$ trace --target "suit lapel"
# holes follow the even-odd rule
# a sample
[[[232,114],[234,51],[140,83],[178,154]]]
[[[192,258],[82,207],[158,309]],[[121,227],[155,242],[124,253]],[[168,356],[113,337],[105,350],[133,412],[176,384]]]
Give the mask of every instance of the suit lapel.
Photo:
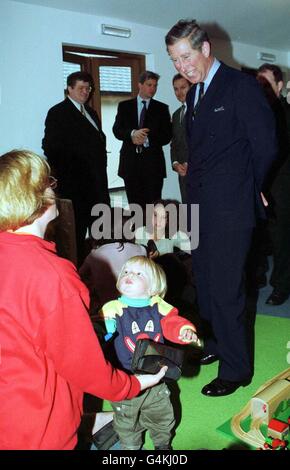
[[[89,107],[85,105],[85,109],[96,124],[98,129],[94,129],[99,132],[101,138],[105,141],[106,138],[104,133],[103,132],[101,127],[101,123],[99,118],[96,112]],[[91,126],[93,125],[86,119],[90,125]]]
[[[104,134],[101,129],[101,124],[96,114],[92,112],[90,108],[86,105],[85,106],[86,111],[90,116],[96,124],[98,127],[98,129],[93,126],[86,117],[81,114],[81,113],[71,101],[69,98],[66,98],[65,102],[64,102],[66,106],[70,113],[73,113],[74,117],[74,118],[78,123],[78,125],[84,127],[92,132],[96,132],[104,143],[106,139]]]
[[[177,115],[178,123],[179,127],[182,128],[183,128],[184,124],[185,114],[183,117],[182,123],[181,121],[181,117],[182,109],[183,109],[181,105],[180,108],[179,107]],[[187,110],[186,109],[185,113],[186,115]]]
[[[138,129],[139,125],[138,120],[138,112],[137,97],[131,101],[132,104],[131,109],[132,115],[131,113],[134,128]]]
[[[144,127],[150,127],[150,123],[155,117],[158,113],[158,111],[156,108],[156,101],[152,98],[151,98],[147,109],[145,118]]]
[[[148,115],[149,115],[153,113],[154,113],[156,102],[153,98],[151,98],[149,104],[147,111]]]
[[[222,63],[221,64],[213,78],[205,94],[200,103],[199,110],[201,110],[203,105],[204,108],[208,108],[209,104],[212,108],[214,106],[214,102],[224,91],[224,86],[226,78],[226,76],[224,72],[226,66]]]
[[[225,74],[224,72],[226,67],[222,62],[219,68],[214,76],[199,105],[198,111],[194,120],[192,120],[193,111],[194,107],[195,95],[197,87],[195,84],[190,91],[188,101],[187,99],[188,113],[187,121],[188,125],[192,125],[194,122],[198,122],[199,120],[204,114],[209,112],[209,109],[214,108],[215,101],[224,93]]]
[[[71,114],[73,115],[75,120],[78,121],[79,125],[84,124],[86,120],[90,126],[92,126],[89,122],[81,113],[74,104],[69,98],[66,98],[65,103],[70,113]]]

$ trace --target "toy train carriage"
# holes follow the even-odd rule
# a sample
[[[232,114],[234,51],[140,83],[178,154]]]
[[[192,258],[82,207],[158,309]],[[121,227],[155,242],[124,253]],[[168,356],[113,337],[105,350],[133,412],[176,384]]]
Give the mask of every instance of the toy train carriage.
[[[288,406],[290,406],[290,377],[286,377],[288,378],[280,379],[272,383],[267,387],[260,392],[253,396],[251,400],[251,413],[252,419],[262,419],[266,424],[270,424],[269,423],[280,404],[284,401],[288,402]]]

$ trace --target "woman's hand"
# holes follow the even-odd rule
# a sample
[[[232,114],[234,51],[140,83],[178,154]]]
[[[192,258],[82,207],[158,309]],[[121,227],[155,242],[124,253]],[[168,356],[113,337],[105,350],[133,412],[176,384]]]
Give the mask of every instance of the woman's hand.
[[[158,257],[159,256],[159,252],[155,243],[153,239],[149,239],[147,245],[148,252],[148,256],[150,259],[154,259]]]
[[[158,257],[159,256],[159,252],[160,251],[156,250],[152,252],[149,252],[149,257],[150,259],[154,259]]]
[[[157,374],[153,374],[135,375],[135,376],[138,380],[140,382],[141,390],[144,390],[153,386],[159,383],[160,380],[164,377],[166,372],[168,368],[167,366],[163,366]]]

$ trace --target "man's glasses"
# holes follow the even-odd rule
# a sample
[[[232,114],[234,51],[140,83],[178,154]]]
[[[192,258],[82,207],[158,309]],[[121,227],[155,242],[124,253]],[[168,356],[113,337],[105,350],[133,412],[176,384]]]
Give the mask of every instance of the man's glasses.
[[[52,189],[56,189],[57,185],[57,181],[58,181],[55,177],[51,176],[49,176],[49,187]]]
[[[92,87],[90,86],[77,86],[75,89],[78,91],[84,91],[88,93],[90,93],[92,91]]]

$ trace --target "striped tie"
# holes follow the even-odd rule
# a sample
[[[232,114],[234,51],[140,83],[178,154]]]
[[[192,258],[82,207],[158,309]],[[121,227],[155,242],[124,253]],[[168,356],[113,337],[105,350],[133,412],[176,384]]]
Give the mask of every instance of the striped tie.
[[[184,118],[185,112],[185,104],[182,104],[181,110],[180,113],[180,124],[182,124]]]

